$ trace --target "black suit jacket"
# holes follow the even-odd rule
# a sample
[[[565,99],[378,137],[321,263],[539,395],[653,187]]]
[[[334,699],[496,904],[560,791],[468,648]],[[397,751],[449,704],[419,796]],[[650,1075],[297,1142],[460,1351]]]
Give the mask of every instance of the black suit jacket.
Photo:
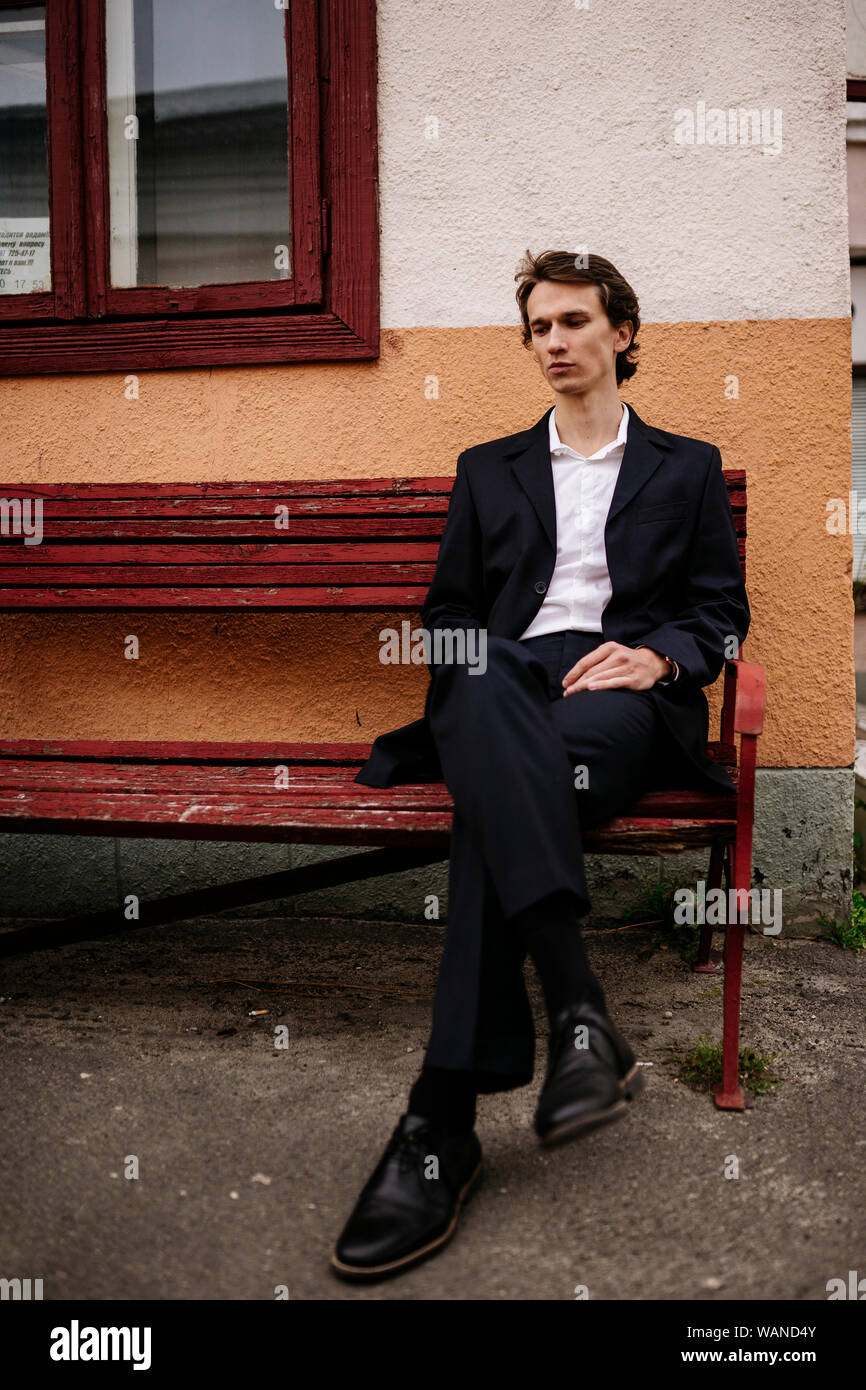
[[[627,442],[603,533],[613,595],[604,609],[599,644],[610,639],[629,646],[647,645],[680,663],[679,680],[650,690],[670,736],[663,784],[714,791],[734,788],[728,773],[707,758],[708,706],[702,687],[714,682],[722,670],[730,637],[742,644],[750,624],[750,612],[738,557],[737,539],[717,446],[645,425],[630,404]],[[556,515],[547,412],[529,429],[467,449],[460,454],[433,580],[421,611],[423,628],[486,628],[488,634],[519,639],[542,604],[556,561]],[[378,737],[356,781],[379,788],[402,782],[442,780],[442,771],[426,715]]]

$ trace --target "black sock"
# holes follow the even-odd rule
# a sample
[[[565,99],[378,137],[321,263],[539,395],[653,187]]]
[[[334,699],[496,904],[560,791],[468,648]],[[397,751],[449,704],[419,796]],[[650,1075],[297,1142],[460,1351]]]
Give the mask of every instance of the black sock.
[[[442,1068],[423,1066],[420,1075],[411,1089],[407,1108],[410,1113],[428,1118],[449,1132],[461,1132],[471,1130],[475,1125],[477,1092],[471,1072]]]
[[[549,1019],[573,1002],[586,1000],[602,1011],[607,1011],[602,986],[591,968],[580,930],[576,899],[569,891],[563,890],[549,895],[513,918],[513,924],[535,965],[542,985]]]

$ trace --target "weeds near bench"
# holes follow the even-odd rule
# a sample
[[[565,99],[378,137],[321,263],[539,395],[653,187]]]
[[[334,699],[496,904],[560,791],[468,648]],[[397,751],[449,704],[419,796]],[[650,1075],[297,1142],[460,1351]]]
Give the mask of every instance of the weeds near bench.
[[[668,886],[646,879],[642,896],[637,904],[623,915],[623,920],[634,925],[659,926],[660,930],[654,934],[652,942],[638,952],[638,959],[648,959],[658,950],[674,946],[684,962],[692,964],[696,959],[699,947],[700,926],[696,924],[682,924],[675,921],[674,916],[675,907],[674,894],[678,889],[678,885]]]
[[[819,915],[817,919],[818,924],[829,929],[819,939],[829,940],[841,948],[858,952],[866,949],[866,897],[858,890],[854,890],[852,897],[852,913],[840,923],[823,915]]]
[[[714,1043],[705,1035],[701,1035],[693,1046],[684,1052],[679,1052],[674,1044],[663,1044],[663,1050],[668,1052],[679,1065],[682,1078],[691,1088],[702,1092],[711,1091],[716,1084],[722,1082],[722,1041]],[[751,1047],[742,1047],[739,1053],[739,1071],[741,1083],[755,1094],[761,1094],[776,1088],[782,1084],[782,1079],[774,1071],[772,1065],[778,1054],[761,1054]]]

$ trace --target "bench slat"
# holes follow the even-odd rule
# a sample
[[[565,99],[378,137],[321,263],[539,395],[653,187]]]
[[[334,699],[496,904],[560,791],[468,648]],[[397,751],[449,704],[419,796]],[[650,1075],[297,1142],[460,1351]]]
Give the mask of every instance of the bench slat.
[[[181,823],[190,817],[176,811],[200,803],[221,809],[232,820],[239,808],[257,824],[262,814],[266,823],[293,824],[299,815],[305,825],[319,813],[331,820],[340,815],[345,823],[385,809],[395,812],[453,813],[453,802],[445,783],[409,783],[387,788],[368,787],[353,780],[358,767],[288,767],[288,787],[275,786],[274,765],[193,766],[174,763],[150,763],[48,762],[44,760],[6,760],[0,763],[0,826],[23,815],[34,816],[36,807],[58,805],[66,819],[135,821],[140,804],[155,811],[162,806],[167,824]],[[674,817],[686,820],[731,819],[734,795],[710,792],[661,790],[648,792],[629,810],[645,827]]]
[[[313,480],[178,482],[130,482],[27,484],[0,484],[0,495],[28,498],[95,499],[107,502],[119,499],[163,497],[167,498],[213,496],[231,498],[329,496],[407,495],[437,493],[449,494],[454,478],[438,475],[400,478],[389,477]],[[745,472],[732,470],[729,477],[738,481],[745,479]]]
[[[284,804],[262,796],[203,797],[192,801],[182,794],[96,793],[83,796],[74,792],[45,791],[15,792],[4,788],[0,790],[0,825],[7,834],[19,828],[32,832],[123,835],[154,834],[157,826],[167,837],[353,844],[419,843],[419,835],[442,839],[443,849],[450,838],[452,811],[358,805],[351,802],[332,806]],[[736,817],[642,819],[631,812],[629,816],[609,823],[602,834],[588,833],[586,843],[602,844],[609,834],[646,839],[655,833],[663,840],[704,845],[731,833]]]
[[[346,562],[346,548],[338,542],[326,541],[304,545],[294,543],[290,546],[271,541],[242,543],[222,540],[217,544],[140,544],[128,549],[107,544],[54,545],[43,541],[38,548],[41,565],[108,565],[133,562],[138,566],[179,565],[262,565],[337,564]],[[352,564],[373,563],[436,561],[439,543],[422,537],[395,541],[353,541],[350,558]],[[12,567],[33,565],[32,548],[20,545],[0,547],[0,561],[5,573]],[[11,573],[9,583],[16,577]]]
[[[433,578],[435,567],[434,563],[388,562],[378,561],[373,564],[339,563],[335,564],[231,565],[82,565],[42,565],[24,571],[0,564],[0,586],[52,586],[90,589],[153,586],[172,592],[176,586],[189,586],[195,589],[238,585],[296,587],[342,584],[356,585],[423,584],[428,588]]]
[[[258,543],[294,543],[299,539],[325,538],[348,543],[358,540],[393,540],[397,537],[441,538],[444,518],[433,515],[409,515],[392,518],[392,523],[385,528],[383,517],[308,517],[292,514],[288,531],[276,531],[273,517],[148,518],[119,520],[108,518],[94,518],[80,521],[45,519],[43,541],[40,545],[26,546],[19,537],[0,537],[0,546],[32,555],[36,561],[43,542],[69,541],[74,544],[105,541],[117,546],[128,540],[176,537],[180,540],[206,541],[211,539],[235,544],[248,537]]]
[[[46,496],[41,504],[44,521],[75,519],[85,523],[88,519],[168,517],[176,518],[221,517],[269,517],[273,523],[275,506],[287,507],[289,518],[296,516],[372,517],[393,518],[405,513],[445,516],[450,498],[442,494],[410,495],[396,493],[392,495],[371,495],[359,498],[278,496],[254,498],[236,497],[217,497],[207,493],[197,497],[179,497],[125,498],[108,500],[57,498]]]
[[[152,588],[145,587],[61,588],[11,588],[3,590],[1,607],[11,609],[164,609],[180,610],[234,609],[373,610],[415,610],[422,605],[427,587],[409,588],[335,585],[328,588],[281,586],[277,588],[250,587]]]
[[[331,765],[351,765],[357,770],[370,755],[370,743],[244,742],[174,742],[142,740],[10,739],[0,742],[0,771],[4,760],[20,762],[31,758],[37,766],[40,759],[81,761],[85,759],[97,759],[109,763],[129,760],[144,765],[189,761],[194,764],[208,766],[219,763],[242,764],[255,760],[271,764],[303,764],[305,771],[326,774]],[[710,742],[706,750],[715,762],[732,765],[736,760],[736,750],[733,744]]]
[[[375,789],[353,781],[357,767],[322,769],[328,776],[313,777],[309,769],[289,767],[288,788],[275,786],[275,773],[280,764],[213,765],[43,762],[4,762],[0,765],[0,789],[32,791],[56,789],[84,794],[99,790],[127,794],[183,791],[184,795],[202,791],[223,795],[258,795],[287,803],[307,799],[357,799],[360,804],[389,805],[394,797],[404,805],[433,803],[449,810],[452,803],[444,783],[406,783],[390,789]]]

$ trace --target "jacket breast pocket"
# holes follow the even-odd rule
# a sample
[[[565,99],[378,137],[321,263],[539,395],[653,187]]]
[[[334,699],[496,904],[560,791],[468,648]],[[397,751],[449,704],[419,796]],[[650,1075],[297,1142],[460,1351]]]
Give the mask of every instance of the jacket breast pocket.
[[[688,506],[687,500],[663,502],[638,508],[636,519],[638,525],[682,520],[686,517]]]

